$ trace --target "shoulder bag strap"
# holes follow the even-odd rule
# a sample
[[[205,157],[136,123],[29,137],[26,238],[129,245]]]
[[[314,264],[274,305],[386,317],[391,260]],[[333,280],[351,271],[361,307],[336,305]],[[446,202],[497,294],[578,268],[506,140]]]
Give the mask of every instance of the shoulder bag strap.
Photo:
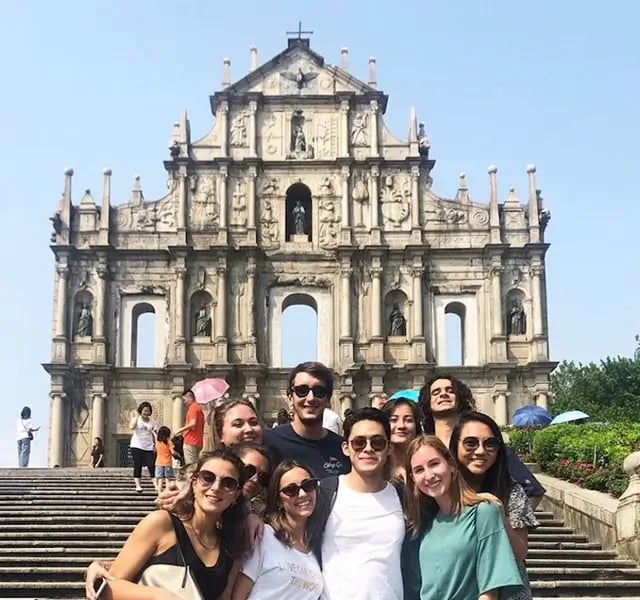
[[[181,537],[178,532],[178,527],[183,524],[175,522],[180,520],[173,514],[169,512],[169,514],[173,527],[176,538],[176,547],[179,561],[181,562],[181,565],[185,567],[185,569],[181,585],[183,589],[186,585],[187,578],[189,575],[190,569],[188,564],[186,562],[184,555],[181,541]]]

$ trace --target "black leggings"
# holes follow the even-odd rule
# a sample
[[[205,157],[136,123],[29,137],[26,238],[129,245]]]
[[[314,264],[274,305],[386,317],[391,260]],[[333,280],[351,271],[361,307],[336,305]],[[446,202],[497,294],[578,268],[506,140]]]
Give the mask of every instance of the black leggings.
[[[147,467],[150,477],[155,477],[155,451],[153,450],[148,451],[137,448],[131,447],[130,450],[134,465],[134,469],[133,474],[134,478],[141,478],[143,465]]]

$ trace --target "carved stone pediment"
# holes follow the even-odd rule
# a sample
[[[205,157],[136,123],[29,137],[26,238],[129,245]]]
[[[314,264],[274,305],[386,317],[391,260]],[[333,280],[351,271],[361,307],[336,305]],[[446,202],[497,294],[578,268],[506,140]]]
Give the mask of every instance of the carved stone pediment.
[[[156,201],[137,203],[132,202],[115,207],[116,222],[118,231],[138,231],[161,232],[170,232],[176,230],[177,186],[177,181],[171,181],[168,195]]]

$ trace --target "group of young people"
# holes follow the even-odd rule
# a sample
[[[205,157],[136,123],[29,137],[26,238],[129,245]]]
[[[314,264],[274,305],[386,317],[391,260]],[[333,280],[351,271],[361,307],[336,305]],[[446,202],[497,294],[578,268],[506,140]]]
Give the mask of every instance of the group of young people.
[[[524,567],[528,529],[537,525],[530,501],[545,492],[504,443],[499,428],[489,416],[475,412],[469,388],[452,376],[441,375],[425,383],[418,403],[403,397],[388,402],[380,409],[367,407],[355,410],[344,420],[342,437],[322,427],[322,417],[333,392],[333,375],[323,364],[310,362],[299,365],[289,374],[288,399],[294,420],[275,428],[263,428],[251,402],[230,399],[214,410],[213,428],[220,448],[198,460],[187,488],[161,492],[158,509],[140,522],[111,566],[93,562],[87,573],[87,598],[95,598],[94,585],[100,576],[108,581],[105,593],[114,599],[199,598],[231,600],[486,600],[531,598]]]

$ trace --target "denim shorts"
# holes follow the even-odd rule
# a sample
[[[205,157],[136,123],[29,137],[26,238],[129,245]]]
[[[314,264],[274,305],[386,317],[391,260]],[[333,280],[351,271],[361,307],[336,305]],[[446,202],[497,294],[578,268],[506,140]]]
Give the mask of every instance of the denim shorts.
[[[172,466],[167,466],[155,465],[155,478],[173,478],[174,475]]]

